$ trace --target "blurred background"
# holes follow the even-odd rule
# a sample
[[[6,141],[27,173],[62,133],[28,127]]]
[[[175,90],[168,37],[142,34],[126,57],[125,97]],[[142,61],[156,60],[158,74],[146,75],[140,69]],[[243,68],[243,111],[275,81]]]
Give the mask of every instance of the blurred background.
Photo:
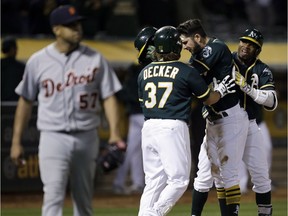
[[[236,37],[246,28],[252,26],[258,28],[265,36],[265,40],[282,41],[287,39],[287,0],[218,0],[217,3],[213,0],[111,0],[1,0],[1,29],[2,35],[9,34],[14,34],[24,37],[46,37],[51,34],[49,23],[49,13],[56,7],[61,4],[71,4],[77,7],[81,14],[89,18],[84,24],[85,34],[87,38],[98,39],[107,39],[107,37],[125,37],[129,38],[134,37],[140,28],[147,25],[151,25],[158,28],[165,25],[170,25],[177,26],[179,23],[191,18],[200,18],[203,22],[208,32],[212,33],[225,40],[230,40]]]
[[[287,0],[156,0],[15,0],[1,0],[1,38],[12,36],[16,38],[18,50],[16,59],[25,64],[30,55],[53,41],[53,37],[49,23],[49,13],[60,4],[71,4],[78,8],[80,13],[88,18],[83,24],[85,36],[83,42],[100,51],[107,58],[114,68],[121,81],[125,79],[127,68],[136,61],[137,53],[133,45],[134,39],[140,29],[148,25],[159,27],[166,25],[176,26],[187,19],[194,18],[201,19],[208,35],[217,37],[227,43],[231,51],[236,51],[239,37],[247,28],[254,27],[260,30],[264,36],[264,42],[263,49],[260,55],[260,59],[269,65],[273,72],[279,99],[279,107],[273,112],[264,112],[264,118],[268,126],[273,144],[271,177],[275,187],[287,187]],[[37,152],[39,134],[35,125],[37,110],[37,104],[33,113],[33,117],[25,134],[23,144],[29,147],[26,153],[27,164],[19,169],[14,166],[9,159],[13,121],[16,103],[15,99],[4,99],[6,89],[13,86],[4,78],[1,64],[1,192],[7,193],[23,191],[42,191],[42,186],[39,175]],[[108,175],[97,174],[95,190],[110,190],[115,172]],[[123,136],[127,136],[127,115],[124,106],[119,108],[122,114],[122,130]],[[108,136],[107,125],[104,120],[100,131],[101,138],[104,143]],[[189,52],[183,51],[181,60],[187,62],[189,58]],[[2,52],[1,59],[5,56]]]

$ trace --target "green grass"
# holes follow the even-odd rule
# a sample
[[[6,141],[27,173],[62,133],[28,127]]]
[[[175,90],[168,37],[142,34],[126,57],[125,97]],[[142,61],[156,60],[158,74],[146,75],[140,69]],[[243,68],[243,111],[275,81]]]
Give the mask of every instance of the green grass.
[[[94,215],[97,216],[133,216],[137,215],[138,208],[96,208]],[[41,210],[33,208],[19,208],[15,209],[7,208],[1,208],[1,216],[37,216],[41,215]],[[241,204],[239,216],[257,216],[257,208],[255,203],[249,202],[246,203],[244,202]],[[190,205],[186,204],[177,204],[168,215],[171,216],[190,216]],[[273,216],[287,216],[287,201],[283,200],[284,201],[277,201],[273,202]],[[203,216],[220,216],[219,208],[217,203],[213,203],[207,202],[204,209]],[[63,216],[72,216],[72,208],[64,208]]]

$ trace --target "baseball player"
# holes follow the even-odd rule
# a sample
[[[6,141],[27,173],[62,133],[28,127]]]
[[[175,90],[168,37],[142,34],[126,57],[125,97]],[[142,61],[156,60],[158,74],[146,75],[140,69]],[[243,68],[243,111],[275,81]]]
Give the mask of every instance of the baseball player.
[[[144,117],[138,98],[138,88],[137,81],[139,74],[144,67],[152,61],[150,52],[155,50],[154,45],[152,49],[151,48],[153,44],[153,40],[154,35],[157,30],[156,28],[151,26],[147,26],[140,31],[136,37],[134,41],[134,45],[138,52],[138,63],[134,62],[128,67],[126,78],[123,85],[123,89],[119,93],[118,95],[123,101],[127,106],[127,110],[129,117],[129,124],[127,142],[127,146],[124,163],[121,165],[117,171],[117,173],[113,183],[113,189],[114,193],[118,194],[129,193],[138,194],[142,194],[144,186],[144,176],[142,156],[141,143],[141,130],[143,126],[144,122]],[[125,191],[126,185],[126,178],[129,172],[130,170],[131,182],[131,186],[128,191]]]
[[[256,122],[261,132],[262,138],[263,147],[267,158],[268,167],[269,169],[269,173],[271,173],[272,159],[272,149],[273,147],[270,133],[266,123],[264,119],[263,120],[264,116],[263,109],[264,111],[263,105],[256,114]],[[240,185],[241,193],[245,193],[248,192],[248,188],[249,174],[246,166],[244,162],[242,160],[241,164],[240,171],[239,177],[240,175]],[[271,182],[271,187],[273,187],[273,182]]]
[[[145,178],[145,187],[140,201],[139,216],[164,216],[169,212],[188,187],[190,177],[191,159],[188,124],[191,107],[191,96],[194,95],[208,105],[215,103],[222,97],[231,92],[234,84],[227,80],[229,76],[225,77],[221,83],[215,83],[214,91],[211,91],[198,72],[193,68],[179,61],[182,45],[179,34],[175,28],[171,26],[164,26],[155,32],[154,42],[157,61],[151,63],[144,68],[139,75],[138,80],[138,88],[139,100],[141,104],[145,120],[142,130],[142,148]]]
[[[266,157],[265,147],[263,143],[263,137],[259,128],[256,122],[256,116],[262,107],[270,111],[274,110],[277,106],[278,102],[277,100],[273,78],[271,71],[268,66],[258,59],[257,57],[261,51],[263,43],[263,36],[257,29],[247,29],[240,38],[238,49],[238,51],[232,54],[237,69],[235,77],[235,82],[240,88],[236,91],[239,95],[241,107],[242,107],[247,111],[249,118],[249,127],[247,139],[243,155],[243,161],[247,167],[252,178],[253,190],[256,194],[256,203],[258,206],[258,216],[272,216],[271,191],[271,181],[269,177],[269,169]],[[202,199],[199,199],[197,205],[192,201],[192,215],[197,210],[197,216],[201,214],[204,205],[207,199],[209,188],[212,188],[213,180],[211,173],[212,166],[207,156],[205,148],[201,148],[199,156],[199,170],[197,178],[195,179],[194,186],[200,195],[201,194]],[[221,210],[222,216],[226,216],[225,211]]]
[[[117,102],[114,94],[121,89],[121,85],[115,73],[108,63],[100,53],[81,44],[82,34],[81,22],[84,18],[78,14],[74,7],[67,5],[56,8],[50,15],[50,21],[56,41],[32,55],[27,62],[23,79],[15,90],[20,96],[15,116],[11,151],[10,156],[17,165],[24,151],[21,142],[21,138],[25,127],[29,119],[34,99],[38,99],[38,113],[37,126],[40,131],[39,155],[39,163],[41,179],[43,183],[44,196],[42,210],[42,216],[61,216],[67,183],[69,178],[73,204],[74,216],[92,216],[92,202],[94,188],[93,186],[97,155],[99,150],[99,139],[97,131],[100,121],[99,112],[101,111],[100,100],[103,100],[103,105],[110,127],[110,134],[109,143],[115,142],[124,148],[125,144],[119,135],[117,127],[118,123]]]
[[[240,203],[241,193],[239,185],[238,168],[241,161],[248,130],[249,123],[247,113],[239,106],[239,99],[236,93],[229,94],[222,98],[215,104],[205,107],[203,114],[207,119],[205,136],[201,148],[206,148],[209,159],[212,165],[211,173],[215,180],[218,194],[219,202],[221,209],[227,208],[226,216],[238,215]],[[216,38],[208,37],[202,26],[200,19],[192,19],[184,22],[179,25],[177,29],[181,35],[181,39],[183,44],[183,48],[191,52],[191,57],[190,62],[201,74],[208,86],[211,83],[213,78],[220,80],[224,77],[232,73],[233,61],[230,50],[226,44]],[[194,183],[193,200],[194,205],[198,205],[199,200],[206,199],[198,189],[203,187],[198,185],[197,176]],[[198,168],[199,168],[198,174],[202,172],[202,166],[203,161],[199,158]],[[199,212],[192,210],[192,215],[200,215]]]

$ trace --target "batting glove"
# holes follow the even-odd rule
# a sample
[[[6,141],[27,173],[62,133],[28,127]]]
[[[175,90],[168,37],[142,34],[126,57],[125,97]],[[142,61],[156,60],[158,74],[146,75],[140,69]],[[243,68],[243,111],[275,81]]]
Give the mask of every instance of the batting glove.
[[[235,82],[240,88],[243,92],[247,93],[251,91],[251,88],[249,84],[247,84],[246,79],[242,76],[240,72],[236,71],[235,74]]]
[[[203,106],[201,111],[203,119],[206,119],[208,117],[209,113],[209,112],[205,106]]]
[[[222,98],[226,95],[231,93],[235,93],[237,91],[234,89],[233,88],[235,85],[234,79],[231,79],[229,74],[219,83],[217,83],[217,81],[215,77],[213,79],[213,90],[219,92]]]
[[[156,60],[155,51],[155,46],[149,45],[147,49],[146,59],[147,58],[148,59],[152,59],[150,60],[154,61]]]

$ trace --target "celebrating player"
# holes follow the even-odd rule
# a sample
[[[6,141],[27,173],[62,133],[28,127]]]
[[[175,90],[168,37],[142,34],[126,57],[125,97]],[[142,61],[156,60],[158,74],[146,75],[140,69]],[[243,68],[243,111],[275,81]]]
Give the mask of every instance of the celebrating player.
[[[123,84],[123,89],[118,93],[118,97],[126,104],[128,115],[129,113],[129,126],[127,140],[127,147],[124,161],[117,171],[116,177],[113,182],[113,189],[114,193],[119,194],[131,193],[135,194],[142,194],[144,186],[144,176],[142,156],[141,143],[141,132],[144,122],[144,118],[142,110],[139,103],[138,96],[138,89],[137,82],[138,76],[141,71],[147,64],[151,63],[152,59],[151,58],[155,49],[153,42],[154,35],[157,30],[156,28],[151,26],[147,26],[140,31],[136,37],[134,41],[134,45],[138,52],[138,63],[134,62],[128,68],[126,77]],[[126,178],[129,173],[130,170],[131,182],[131,186],[129,191],[125,191]]]
[[[29,120],[34,99],[38,98],[38,113],[37,126],[40,131],[39,156],[40,173],[43,184],[44,197],[42,211],[42,216],[61,216],[66,190],[66,186],[69,178],[74,207],[74,216],[92,216],[92,202],[94,188],[93,186],[97,155],[99,150],[99,139],[97,131],[100,121],[99,113],[100,109],[100,99],[103,99],[103,104],[110,127],[110,134],[109,143],[115,143],[119,146],[125,147],[117,128],[118,123],[117,102],[114,94],[121,89],[121,85],[115,73],[108,63],[100,53],[81,44],[82,34],[81,22],[84,18],[78,14],[74,7],[66,5],[57,8],[50,14],[50,21],[56,41],[31,56],[27,63],[23,79],[15,90],[20,96],[15,116],[11,153],[10,154],[12,159],[17,165],[24,150],[21,144],[21,139],[25,126]]]
[[[247,113],[239,106],[239,99],[236,93],[227,95],[211,106],[205,106],[203,114],[207,119],[205,135],[201,148],[206,148],[208,156],[213,165],[212,170],[212,175],[215,179],[215,183],[217,188],[217,192],[221,208],[226,209],[227,204],[227,211],[226,216],[234,215],[238,215],[238,211],[240,204],[241,193],[239,185],[238,167],[241,160],[247,135],[249,123]],[[215,38],[208,37],[202,26],[201,21],[197,19],[192,19],[180,24],[177,29],[181,35],[181,39],[183,44],[183,48],[192,53],[190,62],[201,74],[208,85],[212,82],[213,78],[220,80],[224,77],[232,73],[233,61],[230,50],[226,44]],[[198,206],[198,201],[207,198],[205,193],[199,193],[209,189],[209,187],[202,191],[198,190],[202,188],[196,177],[194,182],[193,201],[193,205]],[[200,157],[200,153],[198,166],[199,170],[197,175],[201,175],[202,170],[206,170],[206,167],[211,163],[205,164]],[[191,215],[200,215],[200,211],[193,209]]]
[[[267,110],[271,111],[275,109],[278,103],[274,85],[273,76],[269,67],[257,58],[262,49],[263,41],[263,36],[257,29],[248,29],[241,35],[237,53],[236,51],[232,55],[237,67],[235,83],[241,87],[237,90],[240,100],[240,104],[247,112],[250,120],[248,134],[243,156],[243,161],[247,167],[252,178],[253,190],[256,194],[256,203],[258,206],[258,216],[272,216],[271,191],[271,181],[269,177],[269,169],[266,157],[265,147],[262,141],[263,137],[256,123],[256,117],[258,113],[263,106]],[[192,215],[200,216],[204,205],[207,199],[209,188],[212,187],[213,181],[211,173],[211,164],[207,156],[206,149],[201,147],[199,158],[202,164],[198,163],[201,170],[195,180],[197,184],[198,195],[197,206],[193,200],[192,205],[192,212],[198,212]],[[226,216],[225,212],[222,208],[222,216]]]
[[[182,45],[179,33],[173,26],[164,26],[155,32],[154,42],[157,61],[151,63],[144,68],[139,75],[138,80],[138,86],[139,98],[145,118],[144,125],[142,131],[142,148],[145,177],[145,187],[140,201],[139,216],[153,215],[154,216],[163,216],[167,214],[187,189],[190,178],[191,158],[188,124],[191,105],[191,95],[195,95],[206,104],[210,105],[217,102],[220,98],[231,92],[234,84],[229,81],[227,76],[220,84],[215,83],[214,91],[211,91],[198,72],[193,68],[179,61]]]
[[[272,73],[268,65],[267,65],[257,58],[261,51],[263,43],[263,35],[256,29],[248,29],[241,35],[239,43],[238,50],[232,54],[237,67],[235,79],[236,84],[240,86],[239,94],[241,105],[247,112],[249,117],[250,122],[248,135],[243,156],[243,160],[251,176],[251,180],[253,184],[253,190],[256,194],[256,203],[258,206],[258,216],[272,216],[271,191],[271,180],[269,176],[269,165],[267,159],[267,153],[263,142],[262,141],[263,136],[260,131],[256,122],[256,118],[262,107],[269,111],[275,110],[278,104]]]

